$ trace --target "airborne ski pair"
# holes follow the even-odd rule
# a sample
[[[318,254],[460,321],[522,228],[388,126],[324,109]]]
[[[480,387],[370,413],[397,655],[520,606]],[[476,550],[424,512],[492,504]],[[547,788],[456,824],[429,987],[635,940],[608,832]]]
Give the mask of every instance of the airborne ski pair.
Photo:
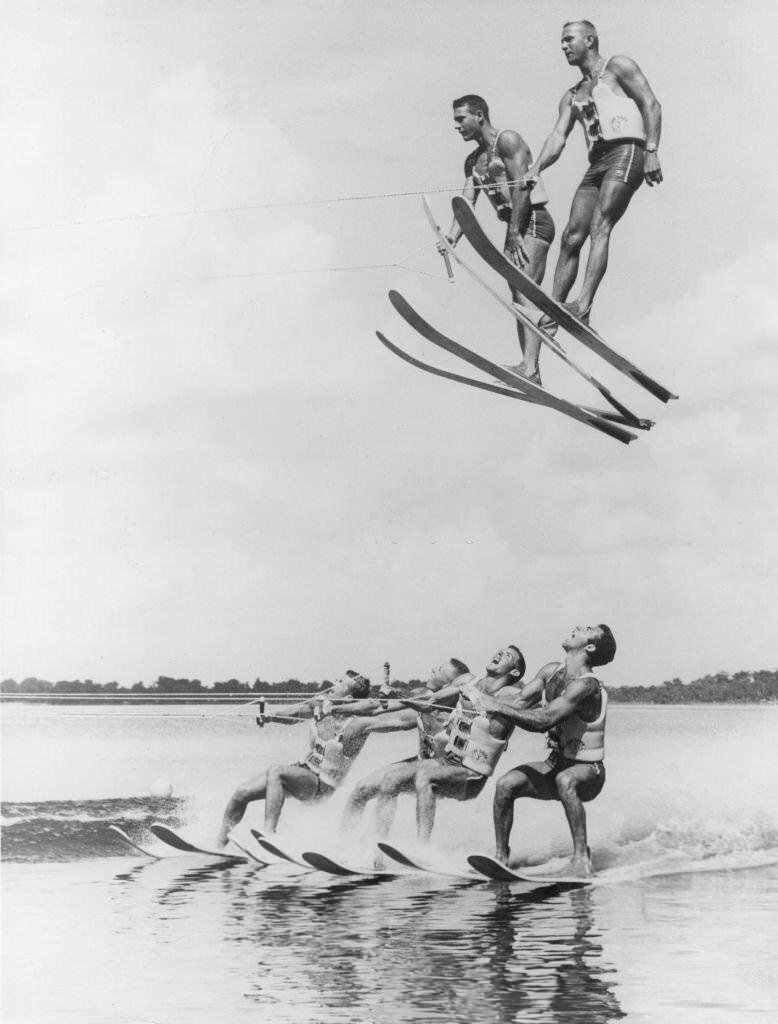
[[[505,387],[453,373],[418,360],[393,343],[382,332],[376,332],[380,341],[400,358],[429,373],[508,397],[548,407],[586,424],[626,444],[637,438],[634,430],[649,430],[653,425],[652,421],[639,417],[615,397],[609,389],[571,359],[556,339],[536,324],[521,307],[509,302],[463,260],[445,236],[436,222],[428,201],[424,196],[424,208],[433,230],[444,250],[528,330],[539,336],[542,342],[598,391],[612,408],[607,410],[578,405],[553,394],[509,369],[448,338],[425,321],[398,291],[389,291],[390,301],[406,322],[432,343],[504,383]],[[454,214],[465,236],[479,255],[516,290],[583,345],[664,403],[677,397],[606,343],[594,330],[574,317],[563,305],[550,297],[525,273],[504,256],[493,244],[477,220],[472,205],[462,196],[452,199]]]

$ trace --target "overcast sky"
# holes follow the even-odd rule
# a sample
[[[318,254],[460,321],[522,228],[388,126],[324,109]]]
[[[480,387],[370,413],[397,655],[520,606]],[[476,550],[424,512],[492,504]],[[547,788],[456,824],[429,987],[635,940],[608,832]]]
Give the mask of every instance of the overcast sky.
[[[774,2],[600,2],[579,10],[552,0],[345,2],[71,1],[0,3],[2,330],[2,620],[0,677],[150,681],[160,674],[214,679],[321,679],[353,666],[377,678],[384,659],[405,679],[454,654],[479,669],[502,643],[518,642],[533,670],[560,653],[560,641],[572,625],[609,622],[620,649],[604,678],[619,685],[778,665],[777,417],[778,229]],[[515,328],[496,303],[461,276],[448,285],[417,195],[312,205],[312,200],[427,191],[446,225],[467,149],[452,128],[450,100],[472,90],[488,98],[496,126],[517,128],[537,152],[574,77],[559,50],[560,25],[574,15],[598,24],[603,56],[621,52],[638,60],[663,105],[662,187],[641,189],[616,233],[592,323],[614,344],[682,397],[666,407],[590,357],[581,359],[658,426],[628,448],[562,416],[423,375],[386,352],[374,338],[376,327],[421,357],[458,369],[416,336],[390,308],[385,292],[396,287],[435,325],[495,358],[515,362]],[[559,231],[586,161],[579,130],[545,180]],[[545,360],[545,381],[560,393],[591,401],[568,371]],[[483,223],[499,238],[490,210],[479,203]]]

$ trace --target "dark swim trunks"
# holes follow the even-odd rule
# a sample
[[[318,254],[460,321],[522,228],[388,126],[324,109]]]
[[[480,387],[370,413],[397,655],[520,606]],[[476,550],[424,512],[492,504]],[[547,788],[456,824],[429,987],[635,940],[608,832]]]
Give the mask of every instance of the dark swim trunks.
[[[302,762],[297,762],[297,766],[305,768],[315,776],[317,785],[316,793],[313,798],[316,801],[330,797],[336,791],[335,788],[324,782],[318,773],[314,772],[309,765]]]
[[[580,783],[578,789],[580,799],[585,803],[593,799],[601,792],[605,782],[605,767],[603,761],[591,762],[583,762],[564,758],[556,751],[552,751],[546,761],[533,764],[521,764],[515,769],[525,774],[535,787],[540,799],[560,799],[556,790],[556,777],[562,772],[572,767],[587,767],[593,769],[591,777]]]
[[[577,190],[599,190],[603,183],[612,181],[625,184],[635,192],[643,180],[644,144],[637,140],[612,140],[595,144],[590,154],[590,165]]]
[[[550,245],[553,241],[555,236],[555,227],[553,219],[544,204],[537,206],[533,206],[529,222],[525,234],[525,238],[534,238],[546,242]]]

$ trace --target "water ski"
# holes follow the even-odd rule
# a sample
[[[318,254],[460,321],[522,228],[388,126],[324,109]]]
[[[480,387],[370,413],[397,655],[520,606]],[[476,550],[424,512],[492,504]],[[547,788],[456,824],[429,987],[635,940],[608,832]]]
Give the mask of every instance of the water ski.
[[[310,865],[300,858],[282,847],[274,834],[272,838],[265,837],[260,831],[252,828],[250,831],[253,837],[264,850],[270,853],[281,861],[285,861],[310,871]]]
[[[477,871],[484,876],[496,881],[531,883],[537,885],[587,886],[595,883],[596,878],[585,878],[570,876],[542,875],[515,871],[501,862],[490,856],[478,854],[467,856],[468,863]]]
[[[248,862],[248,856],[229,852],[225,849],[219,850],[214,850],[198,846],[190,842],[163,823],[155,822],[150,825],[150,830],[160,841],[182,853],[198,855],[236,862]]]
[[[112,824],[108,826],[121,840],[128,848],[148,858],[155,860],[163,859],[159,855],[145,848],[136,842],[122,829],[118,826]]]
[[[310,867],[323,872],[342,877],[396,877],[397,873],[381,869],[377,869],[350,867],[323,854],[313,851],[307,851],[302,853],[302,858]]]

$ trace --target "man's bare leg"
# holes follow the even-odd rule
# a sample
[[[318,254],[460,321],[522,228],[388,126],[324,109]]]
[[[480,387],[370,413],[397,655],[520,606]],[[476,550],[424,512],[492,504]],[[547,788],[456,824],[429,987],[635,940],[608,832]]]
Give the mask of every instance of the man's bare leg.
[[[419,762],[408,762],[397,766],[385,773],[378,795],[376,807],[376,831],[379,839],[386,839],[391,831],[397,808],[397,798],[402,793],[414,793],[416,774]]]
[[[451,765],[443,765],[436,761],[432,761],[422,765],[416,772],[415,785],[417,796],[416,816],[418,841],[428,843],[434,826],[437,798],[468,799],[468,784],[471,774],[464,768]],[[478,793],[480,789],[472,791],[473,797]]]
[[[573,842],[573,853],[569,869],[570,873],[579,877],[590,877],[592,873],[591,861],[588,846],[586,816],[583,804],[583,799],[592,799],[601,789],[604,779],[598,778],[592,765],[584,764],[576,764],[558,774],[556,778],[558,797],[563,806]]]
[[[341,830],[350,831],[356,827],[360,820],[369,801],[379,796],[382,783],[387,770],[383,768],[377,770],[358,782],[356,786],[348,798],[341,821]]]
[[[510,853],[510,838],[514,820],[514,804],[516,799],[527,798],[546,800],[559,799],[551,774],[551,768],[548,762],[538,762],[516,767],[496,781],[493,807],[493,816],[495,835],[495,859],[508,865]]]
[[[511,370],[541,386],[538,364],[541,341],[535,333],[526,329],[517,319],[516,326],[519,343],[522,354],[522,360],[517,366],[507,366]],[[542,239],[529,238],[524,241],[529,261],[524,270],[538,284],[542,283],[545,272],[549,247],[548,243]],[[519,292],[512,292],[513,303],[525,306],[525,301]]]
[[[565,301],[578,275],[581,250],[588,236],[592,222],[599,200],[599,193],[592,188],[582,189],[578,188],[573,198],[568,222],[562,234],[560,252],[555,269],[551,296],[558,301]]]
[[[237,787],[232,795],[225,810],[221,827],[217,836],[216,842],[219,847],[226,846],[231,830],[243,819],[248,803],[265,798],[267,782],[267,770],[263,772]]]
[[[319,780],[311,770],[300,765],[276,766],[268,768],[265,804],[265,830],[271,834],[275,832],[287,794],[303,802],[311,802],[317,797],[319,789]]]
[[[568,309],[580,319],[587,321],[596,292],[607,269],[609,252],[609,243],[611,232],[626,210],[634,193],[633,189],[623,183],[611,181],[603,184],[599,194],[599,200],[592,216],[590,227],[590,247],[584,279],[579,295],[576,299],[566,304]]]

